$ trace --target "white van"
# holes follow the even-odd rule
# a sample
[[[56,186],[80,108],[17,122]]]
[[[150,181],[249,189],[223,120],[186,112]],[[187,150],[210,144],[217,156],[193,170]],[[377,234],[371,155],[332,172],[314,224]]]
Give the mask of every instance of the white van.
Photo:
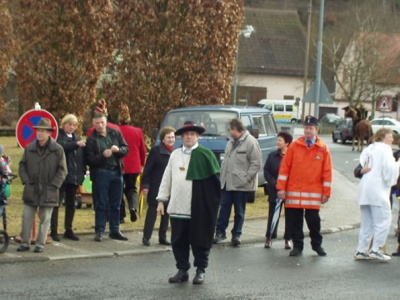
[[[301,113],[302,107],[301,101],[289,100],[277,100],[263,99],[258,102],[258,106],[262,108],[270,110],[273,114],[274,118],[276,122],[285,123],[300,123],[302,119]]]

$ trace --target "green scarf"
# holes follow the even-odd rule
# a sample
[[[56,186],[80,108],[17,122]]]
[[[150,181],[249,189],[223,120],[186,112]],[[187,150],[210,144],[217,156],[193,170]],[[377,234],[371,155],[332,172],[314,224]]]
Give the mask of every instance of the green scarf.
[[[220,173],[220,167],[215,155],[211,150],[200,145],[192,151],[187,173],[186,180],[202,180],[210,177],[214,174]]]

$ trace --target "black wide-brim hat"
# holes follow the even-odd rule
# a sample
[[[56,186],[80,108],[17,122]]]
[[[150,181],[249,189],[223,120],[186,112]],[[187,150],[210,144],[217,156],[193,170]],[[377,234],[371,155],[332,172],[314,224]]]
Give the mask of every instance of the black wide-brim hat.
[[[198,126],[193,122],[191,121],[185,121],[185,122],[182,128],[178,129],[175,133],[175,135],[181,135],[185,132],[190,131],[194,131],[200,134],[202,134],[205,130],[205,128]]]

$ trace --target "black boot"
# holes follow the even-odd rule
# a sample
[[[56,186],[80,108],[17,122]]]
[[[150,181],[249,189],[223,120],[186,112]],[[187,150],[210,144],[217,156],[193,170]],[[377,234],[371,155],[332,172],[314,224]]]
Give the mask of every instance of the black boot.
[[[177,283],[184,282],[188,281],[189,277],[188,272],[187,270],[182,270],[180,269],[175,275],[169,278],[169,283]]]
[[[196,274],[193,280],[193,284],[203,284],[205,280],[205,271],[202,269],[197,269]]]

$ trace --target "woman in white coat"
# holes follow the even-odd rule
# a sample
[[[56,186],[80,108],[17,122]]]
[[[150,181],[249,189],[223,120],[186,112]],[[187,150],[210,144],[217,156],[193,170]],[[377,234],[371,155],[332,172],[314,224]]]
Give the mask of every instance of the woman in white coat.
[[[354,257],[356,259],[367,259],[390,260],[390,256],[384,254],[381,248],[385,246],[391,223],[391,211],[389,199],[390,190],[391,186],[395,184],[399,175],[399,162],[396,162],[393,156],[391,147],[393,140],[393,134],[392,130],[385,128],[381,128],[375,134],[372,139],[372,143],[361,153],[360,159],[360,163],[363,168],[360,173],[363,175],[358,188],[358,203],[360,207],[361,214],[361,218],[358,247]],[[373,241],[370,252],[368,253],[372,237]]]

